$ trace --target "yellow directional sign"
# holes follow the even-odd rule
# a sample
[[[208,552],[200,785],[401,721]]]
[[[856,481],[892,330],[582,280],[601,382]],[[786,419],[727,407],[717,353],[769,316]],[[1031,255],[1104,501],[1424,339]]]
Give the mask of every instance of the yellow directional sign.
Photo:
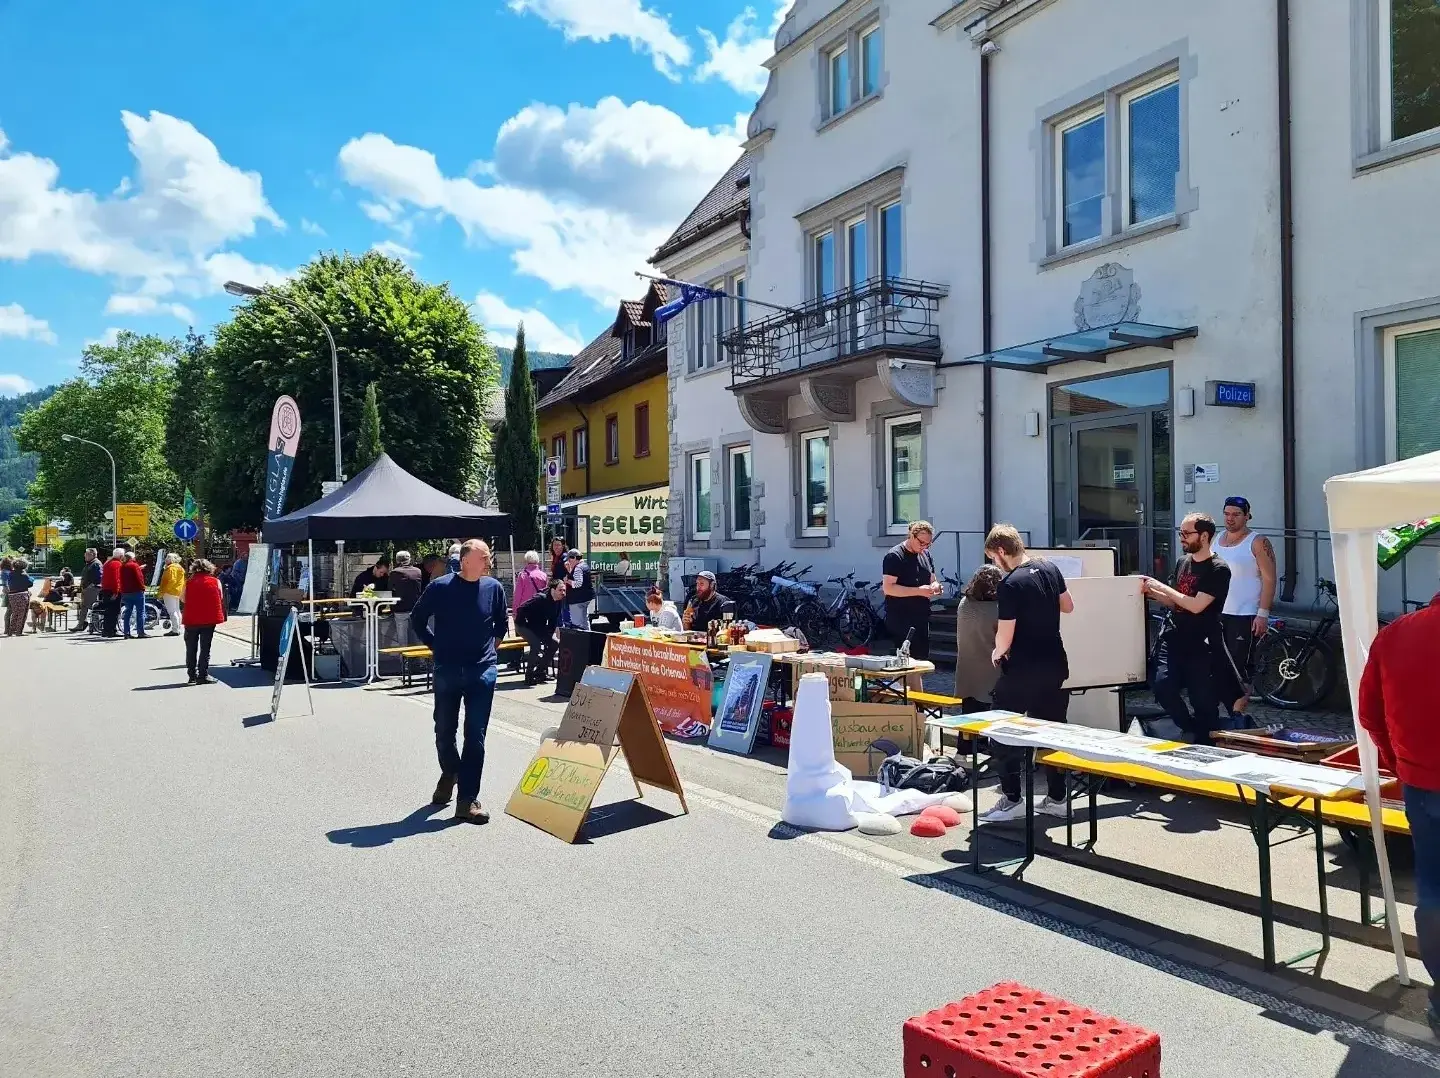
[[[130,537],[143,537],[149,534],[150,528],[148,504],[121,504],[116,507],[116,530],[119,535]]]
[[[34,528],[34,542],[37,547],[54,547],[59,545],[60,541],[59,529],[52,526]]]

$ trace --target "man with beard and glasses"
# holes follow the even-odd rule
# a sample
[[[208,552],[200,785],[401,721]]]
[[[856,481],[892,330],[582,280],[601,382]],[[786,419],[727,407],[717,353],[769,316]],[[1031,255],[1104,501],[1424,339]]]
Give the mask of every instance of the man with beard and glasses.
[[[1142,578],[1144,593],[1171,610],[1168,623],[1161,634],[1157,651],[1157,669],[1153,690],[1156,700],[1180,729],[1190,732],[1194,744],[1211,744],[1210,735],[1218,720],[1221,690],[1239,693],[1238,679],[1226,678],[1217,685],[1217,673],[1222,673],[1216,654],[1223,649],[1220,615],[1231,587],[1231,568],[1213,550],[1217,523],[1206,513],[1191,513],[1183,520],[1178,534],[1184,554],[1176,568],[1174,588],[1152,578]],[[1188,709],[1181,693],[1189,696]]]

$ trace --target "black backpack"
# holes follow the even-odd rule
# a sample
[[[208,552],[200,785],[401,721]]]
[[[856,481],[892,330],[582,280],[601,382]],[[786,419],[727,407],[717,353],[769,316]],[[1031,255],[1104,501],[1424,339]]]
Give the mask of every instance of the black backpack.
[[[954,756],[942,756],[923,761],[897,754],[886,758],[879,768],[876,781],[886,790],[904,790],[911,789],[926,793],[966,792],[971,786],[969,773]]]

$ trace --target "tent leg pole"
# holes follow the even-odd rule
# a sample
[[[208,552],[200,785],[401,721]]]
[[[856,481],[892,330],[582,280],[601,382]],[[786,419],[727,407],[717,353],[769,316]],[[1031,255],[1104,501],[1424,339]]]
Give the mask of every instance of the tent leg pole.
[[[1397,978],[1400,984],[1408,986],[1411,982],[1409,977],[1402,930],[1398,916],[1392,875],[1390,867],[1379,792],[1378,755],[1374,744],[1367,731],[1357,723],[1358,747],[1365,781],[1367,806],[1369,810],[1371,833],[1384,900],[1387,923],[1396,960]]]

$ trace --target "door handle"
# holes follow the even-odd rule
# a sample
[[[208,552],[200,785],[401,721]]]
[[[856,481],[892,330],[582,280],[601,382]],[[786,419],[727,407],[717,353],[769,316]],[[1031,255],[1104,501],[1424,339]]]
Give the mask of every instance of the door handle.
[[[1135,512],[1138,519],[1137,524],[1142,527],[1145,525],[1145,505],[1143,501],[1139,502]]]

